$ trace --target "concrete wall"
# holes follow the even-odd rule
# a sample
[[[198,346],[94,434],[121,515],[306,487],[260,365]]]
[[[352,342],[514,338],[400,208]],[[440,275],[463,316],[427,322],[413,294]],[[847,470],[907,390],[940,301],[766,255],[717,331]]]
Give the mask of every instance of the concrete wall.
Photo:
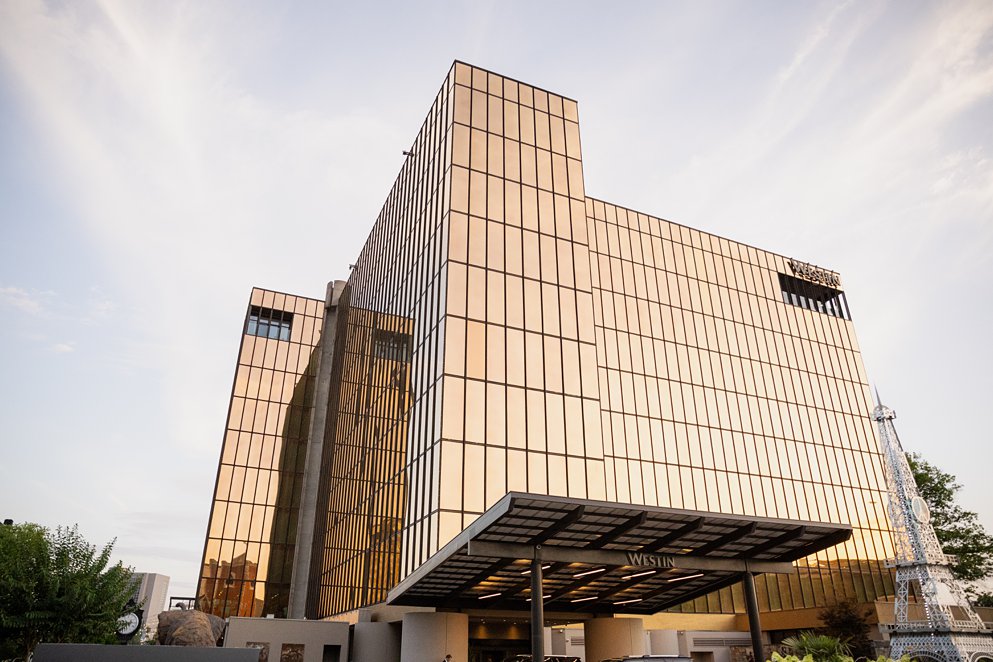
[[[436,613],[408,613],[403,618],[403,631],[400,662],[443,662],[447,660],[446,656],[451,656],[450,662],[468,662],[468,618],[467,614],[435,612]]]
[[[678,633],[679,649],[679,655],[693,658],[696,653],[698,658],[702,657],[707,660],[707,654],[711,654],[713,662],[730,662],[732,658],[731,647],[746,648],[750,651],[751,647],[750,633],[746,631],[684,631]],[[768,644],[768,635],[763,632],[763,642]]]
[[[352,662],[399,662],[401,658],[401,624],[388,622],[366,622],[354,623],[352,642]]]
[[[310,425],[298,522],[288,608],[288,616],[292,619],[305,619],[310,578],[311,562],[318,495],[327,415],[336,328],[338,301],[346,285],[346,281],[336,280],[328,283],[326,290],[324,321],[317,360],[314,406]]]
[[[585,632],[582,625],[578,626],[573,625],[562,630],[565,641],[565,649],[561,654],[568,656],[573,656],[578,657],[585,662]]]
[[[258,662],[258,652],[253,650],[220,648],[198,648],[179,646],[130,646],[87,644],[60,644],[42,643],[36,648],[32,662]]]
[[[648,640],[648,653],[655,655],[680,655],[679,637],[676,630],[651,630],[646,633]]]
[[[645,638],[643,624],[641,618],[595,618],[584,622],[585,646],[585,662],[598,662],[611,658],[645,654]]]
[[[349,650],[349,624],[342,622],[283,619],[251,618],[229,617],[224,642],[225,648],[243,648],[253,644],[268,644],[268,662],[279,662],[284,645],[296,644],[303,645],[303,662],[347,662]]]

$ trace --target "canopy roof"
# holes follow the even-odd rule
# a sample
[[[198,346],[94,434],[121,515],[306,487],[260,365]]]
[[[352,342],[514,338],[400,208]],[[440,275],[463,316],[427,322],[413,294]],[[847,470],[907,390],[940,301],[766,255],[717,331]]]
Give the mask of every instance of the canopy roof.
[[[541,558],[546,611],[652,614],[738,582],[743,572],[792,573],[792,562],[847,540],[853,531],[849,525],[794,521],[518,493],[509,493],[453,540],[388,593],[388,604],[449,608],[525,610],[529,608],[531,558]]]

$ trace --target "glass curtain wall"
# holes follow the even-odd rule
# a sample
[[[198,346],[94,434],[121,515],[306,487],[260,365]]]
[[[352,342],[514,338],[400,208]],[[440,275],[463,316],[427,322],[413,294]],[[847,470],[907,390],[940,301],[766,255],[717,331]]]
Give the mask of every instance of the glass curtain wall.
[[[786,258],[588,198],[584,189],[577,102],[570,99],[457,62],[446,77],[353,270],[340,310],[331,402],[320,505],[313,580],[321,586],[307,613],[321,618],[383,600],[390,587],[412,572],[510,490],[753,515],[853,523],[853,541],[804,561],[795,575],[759,581],[764,609],[792,609],[825,604],[841,594],[867,599],[890,592],[891,578],[879,561],[890,553],[881,464],[868,414],[871,408],[864,371],[849,317],[790,304],[778,275],[789,273]],[[697,611],[737,611],[743,604],[736,591],[725,590],[685,607]]]
[[[591,284],[577,102],[470,66],[456,64],[452,137],[452,183],[444,362],[444,399],[437,457],[441,465],[434,489],[438,494],[437,535],[430,540],[427,556],[440,548],[510,490],[597,499],[605,497]],[[407,570],[427,558],[423,553]]]
[[[427,490],[438,470],[436,452],[441,391],[440,372],[444,338],[444,294],[448,275],[445,260],[449,200],[452,105],[451,76],[439,92],[359,256],[339,304],[334,365],[317,514],[317,525],[307,609],[309,617],[323,617],[381,601],[400,578],[404,561],[422,563],[437,529],[429,514],[438,497]]]
[[[223,617],[240,616],[286,615],[301,488],[312,409],[315,374],[316,348],[323,323],[323,302],[255,288],[252,292],[241,344],[205,546],[197,596],[198,609]]]
[[[798,563],[798,572],[791,576],[764,575],[757,579],[762,609],[808,609],[847,595],[865,601],[892,592],[892,577],[881,561],[892,554],[881,456],[868,414],[873,407],[852,323],[843,317],[784,302],[780,276],[788,271],[787,258],[606,203],[588,199],[589,224],[607,492],[609,500],[747,515],[853,524],[852,540]],[[737,590],[726,589],[682,607],[689,611],[740,611],[744,605]]]

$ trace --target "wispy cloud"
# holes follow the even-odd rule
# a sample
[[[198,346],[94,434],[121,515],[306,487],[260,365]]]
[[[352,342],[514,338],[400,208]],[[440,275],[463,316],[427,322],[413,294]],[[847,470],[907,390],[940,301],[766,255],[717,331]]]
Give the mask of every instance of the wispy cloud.
[[[119,304],[105,293],[101,287],[91,286],[84,304],[84,308],[80,312],[80,320],[86,324],[98,324],[110,318],[119,311]]]
[[[119,350],[124,355],[129,344],[156,350],[143,356],[146,368],[157,370],[168,406],[178,414],[165,421],[171,437],[198,450],[209,446],[206,430],[216,429],[230,368],[217,360],[229,336],[203,333],[236,317],[252,283],[289,290],[302,281],[314,293],[358,252],[365,231],[336,219],[374,216],[389,182],[368,176],[380,144],[392,144],[394,159],[410,138],[382,121],[377,110],[331,104],[326,107],[288,106],[241,84],[227,52],[245,49],[238,31],[223,31],[229,19],[210,6],[191,3],[160,21],[146,4],[110,3],[57,5],[0,3],[0,25],[6,24],[0,55],[23,92],[19,97],[45,138],[63,195],[105,263],[123,302],[113,303],[96,292],[87,310],[77,311],[83,324],[97,324],[127,308],[132,336]],[[190,366],[200,372],[196,381],[203,394],[191,397]],[[384,159],[376,167],[389,174],[390,162]]]
[[[51,347],[51,350],[56,353],[70,353],[75,351],[75,344],[77,343],[71,341],[66,343],[57,343]]]
[[[120,305],[98,287],[90,287],[86,295],[76,299],[58,295],[50,290],[39,290],[14,286],[0,287],[0,306],[15,310],[25,314],[32,321],[31,326],[36,329],[40,328],[53,329],[81,324],[91,326],[102,324],[119,312]],[[37,333],[31,333],[30,337],[37,339]]]
[[[826,17],[818,23],[814,27],[803,39],[800,46],[795,52],[789,64],[781,70],[777,76],[777,86],[781,87],[787,84],[801,69],[807,61],[823,44],[831,34],[832,28],[838,19],[852,4],[852,0],[847,0],[846,2],[840,3],[831,9]]]
[[[203,491],[194,505],[167,500],[157,512],[188,512],[198,539],[200,545],[243,307],[250,284],[320,296],[322,283],[353,261],[450,58],[476,53],[482,64],[504,61],[509,52],[533,58],[507,74],[554,87],[562,74],[587,84],[580,104],[603,103],[600,117],[584,114],[584,150],[645,108],[637,140],[618,140],[587,163],[611,172],[615,201],[840,269],[855,293],[891,284],[872,304],[900,333],[882,341],[862,314],[859,333],[882,354],[923,357],[927,329],[921,318],[935,292],[967,291],[948,280],[987,283],[993,236],[993,171],[988,119],[975,111],[990,94],[990,1],[904,5],[879,1],[784,5],[775,12],[748,11],[731,21],[721,5],[665,3],[653,13],[580,11],[562,26],[560,44],[541,20],[520,21],[517,14],[542,12],[540,5],[474,5],[462,25],[441,25],[454,14],[440,9],[433,29],[456,35],[455,41],[411,50],[410,39],[423,26],[390,24],[388,17],[362,15],[379,37],[375,50],[354,34],[331,40],[307,11],[274,16],[267,3],[225,3],[0,2],[0,80],[34,129],[30,150],[43,163],[48,185],[107,278],[79,282],[74,296],[41,292],[50,280],[5,278],[0,305],[26,319],[36,347],[82,360],[100,338],[112,349],[97,368],[126,371],[128,390],[115,399],[102,392],[91,408],[141,395],[149,416],[134,457],[154,447],[155,465],[177,492]],[[98,426],[103,444],[115,433],[134,441],[124,406]],[[722,101],[709,124],[692,112],[677,114],[699,99]],[[411,58],[431,49],[439,69],[426,72],[431,85],[409,85],[425,69]],[[588,69],[575,45],[588,34],[602,43]],[[724,88],[747,90],[741,97],[707,96]],[[328,72],[356,70],[348,83]],[[651,182],[637,158],[660,177]],[[141,532],[159,529],[158,514]],[[734,42],[740,58],[723,57]]]
[[[29,291],[18,287],[10,286],[0,287],[0,305],[12,308],[28,314],[35,315],[41,314],[45,309],[43,302],[44,299],[52,294],[49,292],[43,292]]]

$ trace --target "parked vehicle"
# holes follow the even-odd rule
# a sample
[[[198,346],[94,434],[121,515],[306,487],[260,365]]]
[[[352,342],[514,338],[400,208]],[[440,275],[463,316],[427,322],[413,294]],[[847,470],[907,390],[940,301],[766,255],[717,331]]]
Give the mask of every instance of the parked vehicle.
[[[544,655],[544,662],[581,662],[581,658],[575,656],[555,655]],[[507,658],[505,658],[503,662],[532,662],[532,654],[518,654]]]
[[[691,662],[691,658],[685,656],[653,654],[653,655],[628,656],[620,658],[612,658],[601,662]]]

